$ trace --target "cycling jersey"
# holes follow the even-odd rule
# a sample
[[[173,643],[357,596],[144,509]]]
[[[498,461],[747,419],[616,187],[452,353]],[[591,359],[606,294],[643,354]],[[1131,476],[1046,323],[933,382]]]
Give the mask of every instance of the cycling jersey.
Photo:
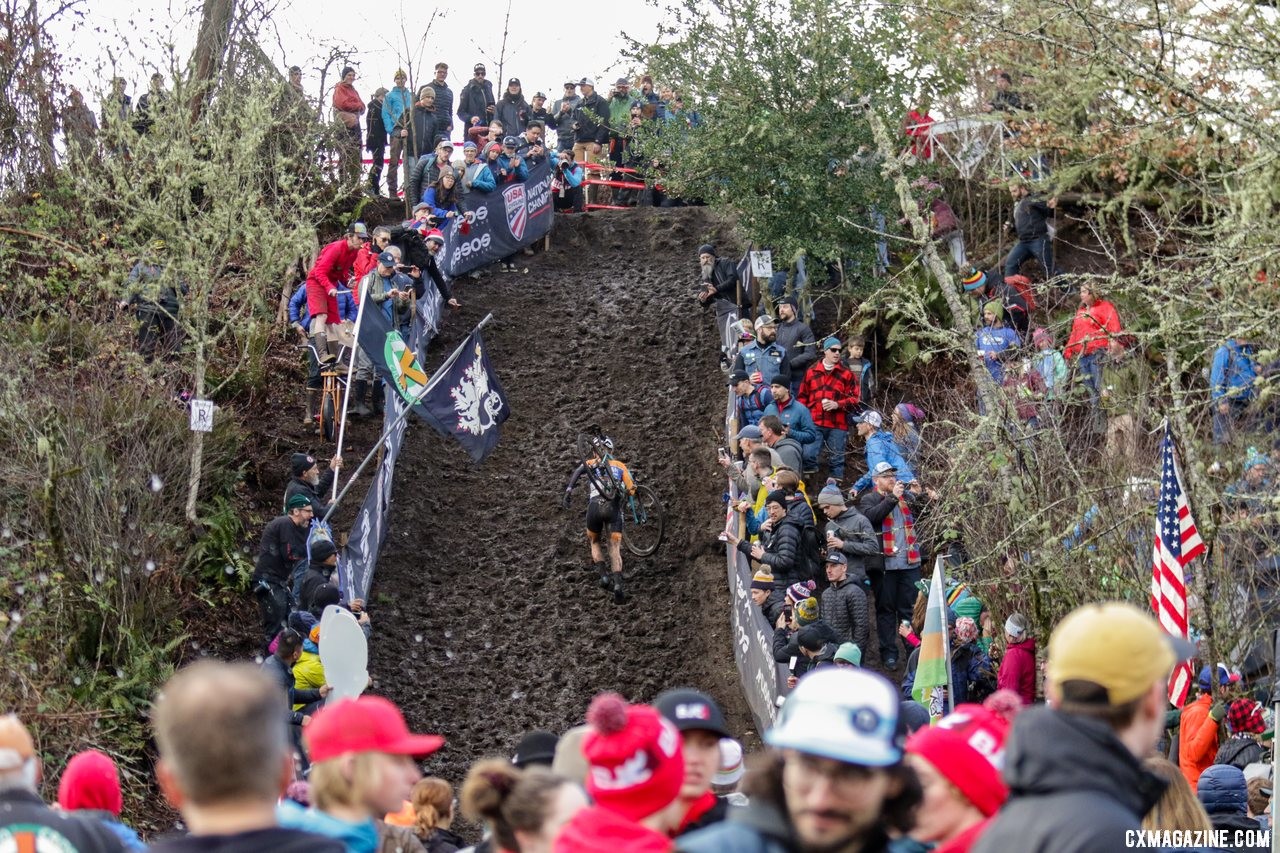
[[[616,483],[620,482],[625,488],[628,493],[634,493],[635,485],[625,464],[617,460],[609,460],[609,472]],[[591,500],[603,499],[594,483],[588,477],[589,489],[589,496]],[[613,501],[620,501],[621,490],[615,490]]]

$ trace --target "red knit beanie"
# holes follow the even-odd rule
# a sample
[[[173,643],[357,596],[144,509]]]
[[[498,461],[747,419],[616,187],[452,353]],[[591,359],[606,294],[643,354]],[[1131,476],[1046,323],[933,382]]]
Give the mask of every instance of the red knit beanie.
[[[966,704],[959,706],[935,726],[918,730],[906,740],[906,751],[926,759],[960,791],[962,795],[988,818],[995,813],[1008,797],[1008,789],[1001,775],[1008,726],[1002,719],[980,705]]]
[[[600,807],[637,821],[659,811],[676,799],[683,783],[684,767],[680,733],[653,708],[645,705],[630,705],[617,693],[604,693],[593,700],[587,714],[589,729],[583,740],[582,752],[590,767],[585,787]]]
[[[60,779],[58,793],[58,802],[64,811],[89,810],[107,811],[118,818],[122,809],[122,793],[117,768],[108,756],[96,750],[89,750],[78,753],[70,760]]]

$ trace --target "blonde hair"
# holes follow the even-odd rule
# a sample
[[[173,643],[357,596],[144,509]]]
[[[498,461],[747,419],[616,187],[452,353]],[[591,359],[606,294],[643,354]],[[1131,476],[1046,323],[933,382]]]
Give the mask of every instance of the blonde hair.
[[[309,778],[311,804],[320,811],[327,811],[336,806],[357,809],[368,809],[366,804],[372,793],[379,787],[381,775],[379,765],[381,758],[378,753],[364,752],[350,755],[345,755],[326,761],[313,764]],[[344,769],[344,764],[350,762],[350,779]]]
[[[1148,830],[1196,830],[1209,831],[1213,829],[1212,821],[1179,768],[1167,759],[1159,756],[1152,756],[1143,761],[1144,768],[1168,783],[1164,793],[1142,820],[1142,828]]]
[[[414,829],[422,837],[429,836],[441,823],[452,816],[453,792],[452,786],[444,780],[436,777],[428,777],[417,782],[411,791],[410,799],[415,815]]]

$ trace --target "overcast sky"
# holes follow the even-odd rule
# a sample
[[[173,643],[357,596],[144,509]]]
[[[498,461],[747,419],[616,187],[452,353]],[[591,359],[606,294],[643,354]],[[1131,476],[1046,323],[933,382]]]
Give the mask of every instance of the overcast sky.
[[[485,61],[497,92],[501,92],[496,64],[502,42],[504,4],[499,0],[488,2],[446,0],[438,5],[417,0],[362,4],[341,0],[281,0],[261,45],[282,69],[294,64],[303,67],[306,91],[315,97],[319,91],[319,67],[332,46],[350,47],[358,73],[357,87],[364,99],[378,86],[390,87],[395,70],[409,58],[415,63],[414,82],[426,82],[436,61],[450,63],[450,86],[456,92],[467,82],[476,61]],[[624,31],[637,39],[654,40],[662,13],[644,0],[612,0],[602,7],[573,7],[526,0],[513,0],[504,75],[520,77],[527,99],[540,89],[551,98],[558,97],[565,79],[594,76],[603,95],[615,78],[634,70],[621,61]],[[116,73],[128,80],[128,92],[141,95],[153,70],[167,74],[166,43],[185,59],[194,45],[199,17],[199,0],[91,0],[80,7],[82,15],[55,23],[52,31],[67,64],[67,81],[80,87],[94,106],[115,58]],[[434,8],[439,10],[422,49],[421,40]]]

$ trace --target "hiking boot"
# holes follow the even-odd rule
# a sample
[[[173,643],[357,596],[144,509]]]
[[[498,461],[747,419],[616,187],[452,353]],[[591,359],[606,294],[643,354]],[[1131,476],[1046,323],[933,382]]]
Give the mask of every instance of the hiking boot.
[[[614,575],[613,592],[613,599],[615,604],[621,604],[625,602],[624,582],[621,573]]]
[[[357,417],[367,417],[371,415],[372,411],[365,403],[365,399],[368,388],[368,380],[354,380],[352,387],[351,397],[352,399],[350,409],[352,414]]]
[[[307,406],[307,410],[302,423],[305,426],[313,425],[318,417],[321,393],[321,389],[307,389],[306,394]]]

